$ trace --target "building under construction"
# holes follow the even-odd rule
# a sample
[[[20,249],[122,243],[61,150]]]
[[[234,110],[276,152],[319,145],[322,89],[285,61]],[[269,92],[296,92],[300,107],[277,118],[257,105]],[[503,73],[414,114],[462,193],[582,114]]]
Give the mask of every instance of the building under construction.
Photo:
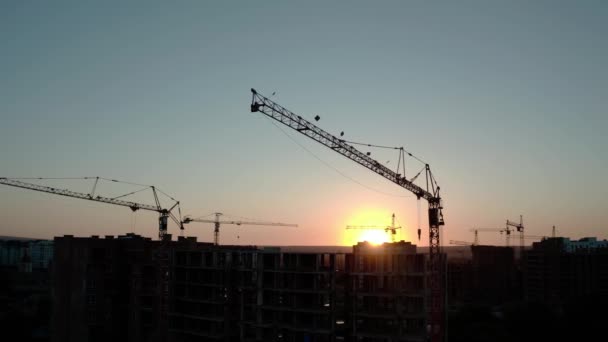
[[[54,256],[51,286],[53,309],[51,327],[53,341],[62,342],[75,341],[160,341],[163,335],[162,326],[158,324],[160,315],[158,300],[160,293],[158,277],[159,271],[157,259],[160,242],[132,234],[117,237],[113,236],[80,238],[69,235],[54,238]]]
[[[53,282],[53,341],[303,341],[421,341],[425,340],[426,314],[425,257],[416,251],[416,246],[405,242],[389,243],[379,246],[361,243],[353,247],[353,253],[321,253],[283,252],[278,248],[260,248],[252,246],[221,246],[197,242],[195,238],[180,238],[176,241],[155,241],[132,234],[117,237],[92,238],[59,237],[55,239],[55,258]],[[162,250],[169,253],[168,297],[166,310],[160,300],[165,284],[160,276],[159,256]]]
[[[425,341],[425,262],[424,255],[416,253],[416,246],[408,242],[401,242],[376,246],[366,243],[360,243],[353,247],[352,264],[349,271],[350,289],[348,296],[350,306],[348,308],[350,335],[354,341]]]
[[[520,299],[521,293],[521,284],[516,262],[514,256],[514,248],[508,247],[481,245],[470,245],[471,258],[460,257],[451,259],[448,263],[447,275],[448,279],[447,284],[448,302],[452,309],[458,308],[468,305],[499,305],[511,301]]]

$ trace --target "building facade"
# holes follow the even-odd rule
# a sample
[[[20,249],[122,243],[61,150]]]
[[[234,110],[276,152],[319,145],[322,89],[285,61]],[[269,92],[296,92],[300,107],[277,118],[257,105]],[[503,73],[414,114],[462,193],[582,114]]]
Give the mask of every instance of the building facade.
[[[401,242],[394,243],[377,246],[367,243],[360,243],[353,247],[352,263],[349,268],[349,292],[346,297],[350,300],[347,311],[351,340],[356,341],[380,342],[413,341],[424,341],[426,334],[426,313],[425,306],[427,294],[425,264],[425,256],[416,252],[416,246],[408,242]]]
[[[116,237],[112,236],[83,238],[70,236],[56,237],[54,241],[55,245],[51,288],[52,294],[53,309],[51,326],[53,341],[63,342],[74,341],[166,341],[166,310],[164,306],[167,299],[165,293],[168,283],[164,282],[160,272],[164,258],[174,245],[187,243],[192,241],[171,242],[169,235],[167,241],[156,241],[133,234],[129,234]]]
[[[471,298],[474,303],[492,305],[501,304],[513,300],[517,300],[520,294],[517,273],[517,267],[515,260],[514,249],[511,247],[476,245],[471,247],[472,255],[472,283]]]

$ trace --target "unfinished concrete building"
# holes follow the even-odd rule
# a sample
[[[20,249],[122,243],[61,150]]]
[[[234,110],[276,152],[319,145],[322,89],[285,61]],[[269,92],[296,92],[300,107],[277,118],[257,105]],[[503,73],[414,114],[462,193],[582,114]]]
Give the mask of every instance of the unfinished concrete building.
[[[377,246],[366,243],[360,243],[353,247],[352,263],[349,267],[350,273],[347,313],[351,340],[355,341],[384,342],[407,341],[425,341],[426,322],[425,305],[426,292],[425,287],[425,255],[416,253],[416,246],[408,242],[401,241],[396,243],[386,243],[381,246]]]
[[[194,245],[189,248],[176,247],[173,253],[169,321],[169,341],[335,341],[344,318],[336,308],[343,300],[344,276],[344,270],[340,271],[336,268],[337,259],[344,259],[344,254],[322,253],[283,253],[277,248],[262,248],[239,246],[204,246]]]
[[[153,263],[153,251],[158,243],[134,234],[128,234],[120,237],[108,236],[101,238],[95,236],[87,238],[79,238],[68,235],[54,238],[55,250],[52,283],[53,311],[52,320],[53,341],[145,341],[156,340],[159,335],[158,328],[154,320],[155,305],[153,298],[157,297],[156,286],[156,269]]]
[[[251,305],[256,303],[255,299],[256,277],[255,267],[259,249],[254,247],[242,246],[208,246],[192,245],[185,248],[180,246],[174,248],[171,269],[169,327],[169,341],[240,341],[242,336],[241,322],[246,319],[252,309]]]
[[[337,259],[344,258],[344,254],[326,253],[280,253],[276,251],[267,251],[259,255],[257,286],[257,305],[249,317],[254,320],[245,322],[246,330],[244,341],[292,341],[327,342],[336,341],[337,336],[344,319],[338,306],[344,301],[339,299],[343,285],[339,285],[343,272],[336,268]]]
[[[207,243],[196,242],[196,238],[180,238],[176,241],[156,241],[133,234],[121,236],[78,238],[70,236],[56,238],[53,277],[53,341],[225,341],[295,341],[318,342],[353,341],[423,341],[425,333],[425,256],[416,252],[416,246],[406,242],[388,243],[378,247],[362,242],[354,247],[353,253],[282,252],[279,248],[260,248],[252,246],[217,246]]]

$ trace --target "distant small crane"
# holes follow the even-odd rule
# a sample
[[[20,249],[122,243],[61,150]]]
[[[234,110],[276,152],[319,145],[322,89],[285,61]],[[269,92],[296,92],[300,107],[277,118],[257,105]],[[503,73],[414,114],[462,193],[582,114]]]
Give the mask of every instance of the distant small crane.
[[[219,245],[219,240],[220,224],[246,225],[253,225],[274,226],[297,227],[299,226],[297,224],[275,223],[271,222],[267,222],[251,221],[252,222],[244,221],[220,221],[220,217],[224,214],[217,212],[213,214],[215,215],[215,220],[197,218],[185,217],[183,223],[186,224],[193,222],[210,223],[214,223],[214,245]]]
[[[346,226],[346,229],[383,229],[386,233],[390,232],[391,240],[391,242],[395,242],[397,229],[401,229],[403,227],[399,226],[395,226],[395,215],[393,212],[392,217],[392,222],[391,226],[366,225],[355,226],[351,225]]]

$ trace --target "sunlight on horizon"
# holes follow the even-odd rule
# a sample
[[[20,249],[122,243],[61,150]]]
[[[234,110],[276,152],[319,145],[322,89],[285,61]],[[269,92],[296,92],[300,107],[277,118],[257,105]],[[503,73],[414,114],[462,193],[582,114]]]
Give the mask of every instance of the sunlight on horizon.
[[[344,229],[342,240],[344,245],[355,245],[359,242],[367,241],[375,245],[379,245],[385,242],[391,242],[391,232],[384,229],[392,224],[391,220],[392,212],[385,209],[375,208],[363,208],[356,210],[346,221],[345,226],[376,226],[379,228],[364,229],[366,228],[354,229]],[[398,217],[394,225],[403,227],[397,230],[395,237],[395,241],[406,240],[410,237],[404,232],[407,228],[399,224]]]

